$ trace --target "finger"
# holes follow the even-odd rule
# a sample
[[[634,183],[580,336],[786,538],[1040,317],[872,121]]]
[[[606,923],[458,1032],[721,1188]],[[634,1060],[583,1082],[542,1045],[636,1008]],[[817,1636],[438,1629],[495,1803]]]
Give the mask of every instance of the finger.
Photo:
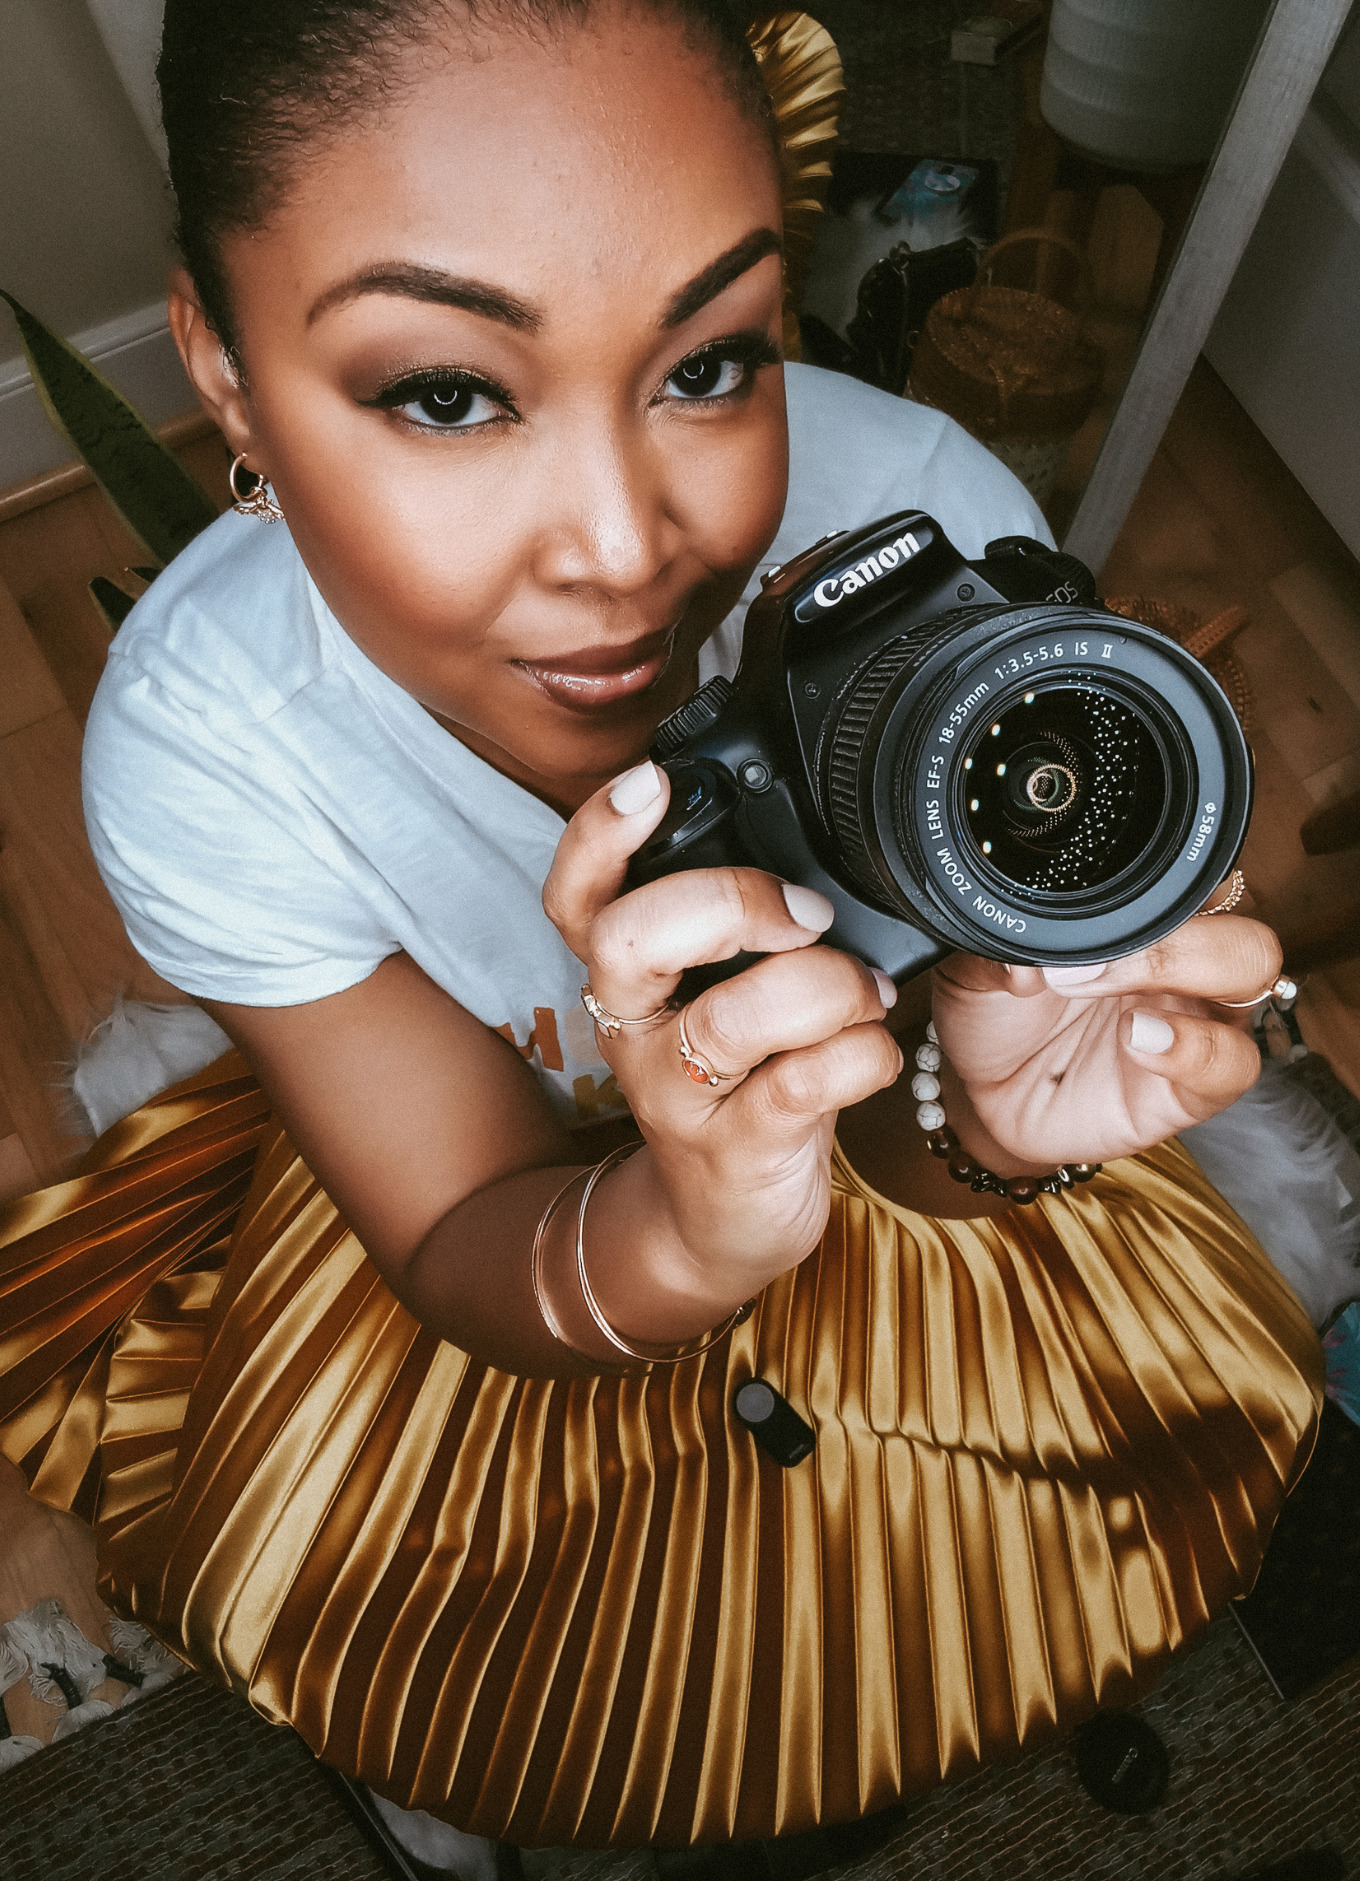
[[[1260,1055],[1254,1043],[1239,1028],[1192,1014],[1166,1010],[1153,1013],[1136,1009],[1120,1017],[1120,1039],[1132,1062],[1165,1080],[1190,1121],[1201,1121],[1231,1104],[1254,1084],[1260,1072]]]
[[[996,992],[1026,998],[1049,990],[1041,970],[1035,967],[998,961],[975,955],[959,953],[951,956],[935,969],[936,981],[949,989],[972,993]]]
[[[775,1054],[813,1046],[847,1028],[882,1020],[898,995],[890,978],[829,947],[794,954],[772,955],[732,979],[704,992],[685,1011],[685,1030],[692,1049],[716,1071],[738,1076]]]
[[[1269,988],[1279,973],[1282,956],[1279,942],[1271,930],[1255,920],[1234,915],[1218,915],[1210,920],[1194,919],[1149,948],[1104,965],[1044,968],[1043,977],[1049,989],[1084,998],[1136,992],[1177,992],[1208,1000],[1245,1001]]]
[[[787,883],[754,868],[693,870],[664,877],[610,903],[590,922],[581,956],[588,962],[593,990],[606,1007],[623,1014],[651,1010],[669,997],[685,967],[730,959],[739,952],[775,954],[808,947],[830,926],[835,914],[830,902],[815,891]]]
[[[648,839],[662,819],[669,801],[669,778],[659,767],[647,759],[595,793],[571,818],[561,838],[543,890],[543,904],[547,914],[578,958],[586,958],[586,936],[593,917],[621,893],[630,856]]]
[[[865,1024],[846,1029],[812,1047],[774,1057],[759,1067],[729,1100],[725,1109],[734,1109],[741,1121],[765,1138],[787,1137],[799,1142],[818,1119],[865,1100],[876,1091],[894,1083],[905,1063],[901,1050],[881,1024]]]

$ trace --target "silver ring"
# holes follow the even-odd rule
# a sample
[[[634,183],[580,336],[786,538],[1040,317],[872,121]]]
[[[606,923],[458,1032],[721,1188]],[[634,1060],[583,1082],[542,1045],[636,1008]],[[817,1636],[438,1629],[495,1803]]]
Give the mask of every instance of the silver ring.
[[[1286,1003],[1296,998],[1299,990],[1297,983],[1287,976],[1280,976],[1268,988],[1249,1000],[1238,1002],[1234,1002],[1218,999],[1212,1002],[1230,1009],[1242,1009],[1253,1008],[1273,998]]]
[[[638,1018],[623,1018],[613,1014],[600,1003],[587,983],[581,986],[580,995],[582,1004],[594,1022],[608,1039],[613,1039],[622,1028],[630,1026],[643,1026],[669,1015],[670,1005],[664,1005],[652,1013]]]
[[[688,1008],[680,1012],[678,1038],[679,1051],[685,1075],[695,1082],[715,1087],[723,1082],[732,1081],[740,1074],[723,1074],[716,1071],[694,1051],[688,1039],[685,1027],[685,1018]]]

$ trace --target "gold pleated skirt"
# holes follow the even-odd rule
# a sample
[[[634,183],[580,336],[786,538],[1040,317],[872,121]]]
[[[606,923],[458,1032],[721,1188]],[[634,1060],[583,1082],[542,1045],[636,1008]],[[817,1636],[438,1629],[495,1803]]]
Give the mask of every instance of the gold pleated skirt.
[[[1308,1457],[1322,1388],[1321,1350],[1300,1305],[1178,1144],[1112,1166],[1085,1189],[989,1220],[930,1221],[883,1201],[837,1161],[831,1219],[819,1253],[765,1291],[754,1316],[706,1356],[643,1376],[554,1382],[497,1373],[425,1331],[396,1301],[276,1125],[239,1059],[228,1057],[108,1132],[77,1177],[0,1213],[0,1442],[49,1504],[81,1510],[97,1527],[103,1589],[113,1605],[391,1799],[520,1845],[674,1845],[764,1836],[854,1817],[1069,1728],[1097,1707],[1133,1701],[1255,1575],[1282,1499]],[[733,1390],[754,1373],[770,1380],[817,1429],[813,1459],[783,1471],[727,1413]]]

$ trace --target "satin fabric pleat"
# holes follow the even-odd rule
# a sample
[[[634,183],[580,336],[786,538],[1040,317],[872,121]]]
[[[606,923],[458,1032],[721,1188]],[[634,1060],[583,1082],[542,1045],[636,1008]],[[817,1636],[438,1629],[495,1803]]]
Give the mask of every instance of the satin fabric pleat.
[[[1300,1306],[1179,1145],[1113,1166],[1084,1190],[991,1220],[934,1222],[884,1202],[836,1158],[832,1215],[820,1252],[766,1291],[754,1316],[707,1356],[639,1377],[550,1382],[496,1373],[425,1331],[401,1308],[276,1126],[238,1060],[227,1059],[109,1133],[78,1177],[0,1215],[3,1443],[47,1501],[95,1515],[104,1589],[114,1605],[391,1798],[526,1845],[720,1842],[850,1818],[1066,1729],[1098,1706],[1133,1700],[1254,1576],[1281,1499],[1307,1457],[1320,1398],[1321,1352]],[[787,1472],[763,1456],[727,1411],[734,1388],[755,1373],[773,1382],[817,1430],[814,1458]]]
[[[156,1099],[107,1132],[72,1179],[0,1206],[0,1447],[25,1469],[47,1501],[93,1513],[82,1484],[94,1457],[109,1351],[115,1329],[160,1275],[188,1268],[201,1258],[220,1269],[226,1241],[246,1192],[268,1113],[268,1104],[239,1056],[231,1054],[204,1073]],[[223,1240],[215,1259],[207,1251]]]

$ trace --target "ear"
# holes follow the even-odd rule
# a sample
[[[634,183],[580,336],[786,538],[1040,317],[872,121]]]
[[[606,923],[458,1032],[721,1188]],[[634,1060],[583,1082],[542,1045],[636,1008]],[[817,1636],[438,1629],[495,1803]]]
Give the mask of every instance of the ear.
[[[170,329],[185,369],[198,394],[201,403],[223,432],[234,456],[250,450],[252,439],[252,427],[248,403],[234,368],[218,336],[209,325],[190,275],[180,267],[170,273],[167,311]]]

